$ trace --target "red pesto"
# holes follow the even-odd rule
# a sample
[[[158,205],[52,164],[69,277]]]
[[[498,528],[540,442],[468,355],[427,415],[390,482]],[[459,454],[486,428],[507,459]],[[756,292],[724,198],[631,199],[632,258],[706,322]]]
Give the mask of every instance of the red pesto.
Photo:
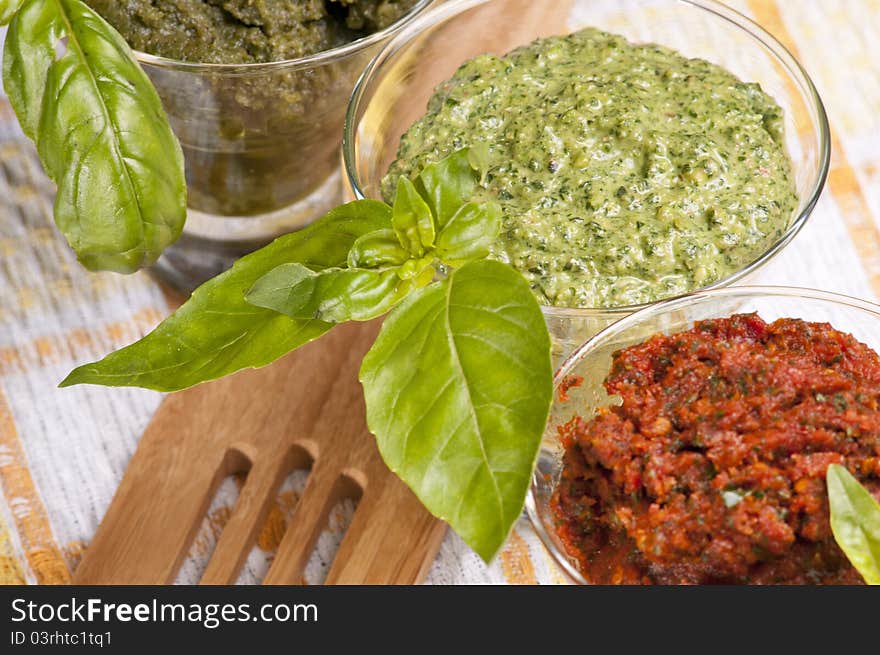
[[[558,532],[570,556],[577,558],[587,581],[606,584],[661,583],[842,584],[863,582],[833,540],[824,476],[830,463],[844,464],[874,496],[880,498],[880,358],[872,349],[828,325],[783,318],[769,325],[755,314],[699,322],[690,330],[669,336],[658,334],[639,345],[616,352],[604,388],[622,399],[622,405],[604,408],[590,421],[577,416],[559,429],[565,451],[563,471],[553,500]]]
[[[572,388],[579,387],[583,384],[583,377],[578,375],[569,375],[562,380],[558,387],[557,395],[559,402],[567,402],[569,399],[568,393]]]

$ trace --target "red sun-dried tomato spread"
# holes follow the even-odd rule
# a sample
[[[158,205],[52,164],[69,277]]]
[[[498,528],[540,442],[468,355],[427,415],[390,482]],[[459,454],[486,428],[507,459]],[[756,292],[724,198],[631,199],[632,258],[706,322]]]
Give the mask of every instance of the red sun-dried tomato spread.
[[[604,408],[590,421],[577,416],[560,428],[564,452],[563,470],[553,501],[559,535],[589,581],[596,583],[661,583],[843,584],[863,582],[836,544],[831,531],[824,473],[831,462],[845,465],[875,497],[880,498],[880,358],[872,349],[828,325],[784,318],[768,324],[755,314],[699,322],[690,330],[669,336],[658,334],[639,345],[617,351],[604,387],[623,404]]]

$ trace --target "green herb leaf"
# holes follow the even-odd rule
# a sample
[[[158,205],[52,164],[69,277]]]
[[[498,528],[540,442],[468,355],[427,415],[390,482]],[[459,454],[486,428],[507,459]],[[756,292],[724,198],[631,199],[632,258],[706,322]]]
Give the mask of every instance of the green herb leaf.
[[[0,0],[0,26],[6,25],[11,21],[19,7],[24,0]]]
[[[428,249],[434,245],[435,235],[434,219],[428,206],[425,201],[416,190],[412,182],[402,176],[398,183],[394,202],[392,219],[394,230],[402,246],[414,257],[422,257]]]
[[[827,470],[826,477],[831,517],[831,526],[836,541],[854,567],[858,570],[867,583],[871,585],[880,585],[880,505],[864,487],[842,466],[833,463]]]
[[[380,268],[380,267],[401,265],[409,258],[409,254],[401,245],[393,229],[376,231],[359,238],[353,245],[348,257],[347,263],[350,268]]]
[[[476,174],[470,162],[470,149],[462,149],[435,163],[427,166],[416,179],[415,186],[427,202],[437,222],[437,229],[442,230],[460,208],[472,199],[477,187]]]
[[[549,336],[542,312],[525,279],[507,265],[489,260],[467,264],[449,277],[411,295],[389,315],[359,374],[365,391],[368,424],[389,467],[405,481],[433,514],[443,519],[487,562],[497,553],[521,511],[552,399],[552,373]]]
[[[271,310],[256,307],[246,302],[245,294],[259,278],[281,264],[293,262],[318,270],[343,264],[353,243],[364,234],[390,226],[390,208],[382,202],[362,200],[341,206],[303,230],[281,237],[271,244],[241,259],[228,271],[202,285],[183,306],[140,341],[111,354],[99,362],[78,367],[62,382],[62,386],[86,383],[110,386],[137,386],[164,391],[175,391],[243,369],[263,366],[323,334],[332,327],[332,323],[314,320],[295,320]]]
[[[297,319],[316,319],[336,323],[353,320],[358,321],[370,320],[384,314],[407,295],[414,287],[413,281],[400,279],[397,269],[374,270],[369,269],[330,268],[316,273],[301,264],[293,263],[279,266],[258,280],[246,297],[248,302],[257,306],[271,309]]]
[[[436,252],[441,261],[451,266],[458,266],[466,262],[486,258],[489,254],[491,244],[497,240],[501,230],[501,208],[498,203],[490,202],[480,204],[471,202],[460,208],[438,235],[436,245]]]
[[[413,280],[416,285],[420,288],[427,285],[434,279],[436,272],[434,265],[435,258],[432,253],[423,258],[417,259],[408,259],[398,270],[398,275],[405,280]]]
[[[485,184],[486,179],[490,166],[489,160],[490,154],[489,144],[481,142],[469,148],[468,153],[468,159],[470,166],[480,175],[480,185]]]
[[[122,37],[106,22],[79,0],[25,0],[12,20],[5,41],[3,65],[4,86],[24,132],[35,141],[43,166],[58,188],[54,219],[81,261],[89,269],[129,273],[155,261],[163,249],[179,237],[186,216],[186,191],[182,152],[163,111],[158,95]],[[5,2],[1,13],[5,17],[14,3]]]

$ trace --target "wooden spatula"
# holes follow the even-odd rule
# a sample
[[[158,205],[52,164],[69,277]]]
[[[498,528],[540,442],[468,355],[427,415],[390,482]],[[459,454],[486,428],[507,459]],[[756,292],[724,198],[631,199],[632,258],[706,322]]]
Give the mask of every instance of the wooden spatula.
[[[291,470],[312,467],[307,484],[264,583],[293,584],[299,580],[317,539],[326,526],[330,509],[343,497],[359,496],[359,504],[327,577],[327,584],[411,584],[422,580],[438,549],[447,526],[432,517],[403,483],[382,462],[373,437],[366,428],[362,389],[356,377],[360,362],[376,335],[378,323],[341,325],[317,341],[266,368],[242,373],[166,397],[145,433],[107,513],[73,578],[77,584],[166,584],[173,581],[220,482],[228,475],[248,470],[246,481],[202,578],[202,584],[234,584],[263,523],[280,484]]]

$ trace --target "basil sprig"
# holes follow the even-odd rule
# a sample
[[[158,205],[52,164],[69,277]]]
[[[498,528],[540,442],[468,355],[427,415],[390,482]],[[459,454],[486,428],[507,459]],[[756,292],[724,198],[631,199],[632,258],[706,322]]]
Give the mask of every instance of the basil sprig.
[[[61,386],[84,383],[177,390],[245,368],[262,366],[346,321],[366,321],[391,311],[360,369],[369,426],[387,463],[413,490],[429,510],[446,521],[487,562],[496,554],[520,514],[552,400],[552,372],[549,336],[541,309],[523,276],[507,265],[487,258],[502,226],[499,205],[470,201],[484,176],[482,151],[462,150],[426,168],[415,180],[400,179],[392,206],[365,199],[342,206],[302,231],[288,235],[240,260],[233,268],[197,289],[192,298],[144,339],[72,372]]]
[[[186,217],[186,191],[182,150],[170,127],[156,91],[122,37],[106,21],[79,0],[0,0],[0,25],[9,23],[3,58],[3,84],[24,133],[34,141],[45,171],[58,187],[54,210],[56,223],[84,266],[90,269],[129,273],[154,262],[165,248],[179,237]]]
[[[858,570],[866,582],[871,585],[880,585],[880,505],[847,469],[840,465],[832,464],[827,469],[826,478],[831,518],[831,527],[836,541],[854,567]]]
[[[369,320],[384,314],[412,292],[425,286],[433,280],[437,269],[456,267],[488,257],[490,244],[498,237],[501,227],[501,208],[495,201],[481,204],[471,202],[460,205],[442,226],[427,200],[410,180],[402,177],[398,183],[391,215],[392,230],[380,229],[360,237],[353,246],[346,260],[347,267],[313,272],[303,265],[289,264],[278,267],[259,280],[246,296],[247,302],[299,319],[317,319],[335,322]],[[418,179],[427,197],[443,195],[441,188],[434,188],[450,179],[459,181],[448,186],[460,189],[467,186],[459,177],[473,182],[475,173],[466,157],[458,156],[444,161],[432,171],[434,176]]]

